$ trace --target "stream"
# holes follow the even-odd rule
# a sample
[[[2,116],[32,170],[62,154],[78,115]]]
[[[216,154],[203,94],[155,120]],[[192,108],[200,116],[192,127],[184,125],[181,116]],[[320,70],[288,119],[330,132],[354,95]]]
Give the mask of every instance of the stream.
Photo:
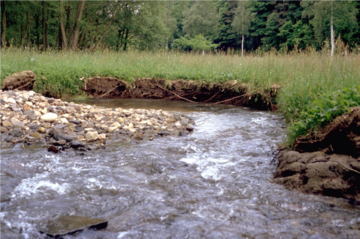
[[[92,104],[104,107],[159,109],[185,114],[193,118],[196,123],[194,132],[186,136],[178,137],[167,136],[137,143],[108,142],[105,149],[93,151],[85,155],[77,155],[72,151],[60,154],[54,154],[41,147],[26,149],[17,146],[1,151],[1,238],[46,238],[38,232],[45,229],[48,222],[62,215],[72,215],[93,218],[102,218],[108,221],[107,229],[98,231],[86,230],[74,236],[68,236],[64,238],[107,238],[111,239],[128,238],[310,238],[360,238],[360,206],[352,206],[344,199],[304,194],[299,192],[286,190],[283,186],[271,182],[277,163],[270,163],[278,144],[282,142],[284,136],[283,119],[279,114],[247,108],[221,105],[214,106],[172,101],[128,99],[116,100],[97,100],[75,101],[75,103]]]

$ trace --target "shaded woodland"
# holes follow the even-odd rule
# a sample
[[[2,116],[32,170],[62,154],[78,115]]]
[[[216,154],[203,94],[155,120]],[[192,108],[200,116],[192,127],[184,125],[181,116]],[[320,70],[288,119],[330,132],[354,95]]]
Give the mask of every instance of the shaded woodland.
[[[333,54],[336,39],[343,42],[352,50],[357,49],[360,37],[360,2],[356,1],[251,1],[135,1],[60,1],[1,1],[1,46],[37,49],[45,51],[49,48],[63,50],[81,50],[94,51],[106,48],[121,51],[131,49],[148,50],[173,49],[189,51],[211,51],[218,50],[227,51],[232,50],[241,51],[268,51],[272,49],[283,51],[298,49],[304,49],[310,46],[318,50],[325,48],[332,49]]]

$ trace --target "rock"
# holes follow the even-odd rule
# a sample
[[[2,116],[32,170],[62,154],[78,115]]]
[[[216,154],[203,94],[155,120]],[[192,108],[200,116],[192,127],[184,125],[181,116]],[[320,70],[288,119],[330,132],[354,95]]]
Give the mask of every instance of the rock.
[[[186,125],[186,130],[190,132],[191,132],[195,129],[193,127],[188,125],[187,127]]]
[[[97,132],[95,132],[91,131],[87,132],[85,136],[86,140],[90,142],[93,141],[97,140],[98,138],[99,137]]]
[[[125,122],[123,118],[121,117],[117,118],[116,121],[120,123],[124,123]]]
[[[60,118],[61,123],[63,124],[67,124],[70,122],[65,118]]]
[[[14,137],[22,137],[20,136],[24,135],[24,130],[23,132],[20,128],[16,128],[14,129],[9,131],[9,135],[13,136]]]
[[[75,124],[80,124],[83,123],[79,120],[76,120],[70,119],[69,122]]]
[[[92,230],[101,230],[106,228],[108,224],[107,220],[100,219],[83,217],[75,216],[61,216],[50,222],[49,222],[45,230],[40,232],[45,234],[49,237],[54,238],[63,238],[68,236],[66,235],[73,235],[77,233],[87,229]]]
[[[45,133],[46,131],[44,127],[40,127],[38,130],[39,133]]]
[[[109,134],[110,133],[111,133],[118,129],[118,127],[110,127],[107,129]]]
[[[39,140],[41,136],[40,135],[39,133],[35,132],[34,133],[30,133],[30,136],[36,138],[34,139]]]
[[[99,134],[99,140],[100,140],[104,141],[106,138],[106,134]]]
[[[70,144],[71,147],[76,148],[83,147],[84,145],[84,143],[80,141],[72,141]]]
[[[58,115],[54,113],[47,113],[41,116],[41,120],[48,122],[52,122],[56,120],[58,117]]]
[[[60,134],[55,134],[53,137],[58,140],[67,140],[65,141],[70,142],[77,137],[75,136],[77,135],[72,135]]]
[[[32,103],[30,102],[26,102],[26,104],[24,104],[23,109],[26,110],[31,110]],[[30,104],[31,104],[31,105],[30,106]]]
[[[6,128],[2,126],[0,128],[0,132],[3,133],[7,133],[8,132]]]
[[[61,151],[56,147],[54,146],[49,146],[48,149],[49,152],[58,153]]]
[[[47,98],[48,103],[51,104],[55,101],[54,98]]]
[[[143,138],[143,133],[142,132],[138,132],[134,134],[133,138],[137,140],[142,140]]]
[[[178,121],[175,123],[175,126],[176,128],[181,129],[182,127],[181,123]]]
[[[61,140],[55,141],[53,144],[57,146],[61,146],[65,145],[67,141],[62,139]]]
[[[5,127],[11,127],[12,125],[13,124],[8,121],[2,121],[2,126]]]
[[[67,107],[66,108],[66,112],[69,113],[74,113],[75,111],[75,109],[73,107],[69,106]]]

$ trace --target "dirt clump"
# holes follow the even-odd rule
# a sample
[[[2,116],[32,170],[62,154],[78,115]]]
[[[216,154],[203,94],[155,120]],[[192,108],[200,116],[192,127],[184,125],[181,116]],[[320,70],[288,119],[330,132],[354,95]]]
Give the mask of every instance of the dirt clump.
[[[2,84],[2,90],[14,90],[16,89],[21,90],[31,90],[35,81],[36,77],[36,75],[33,71],[27,70],[21,72],[15,73],[9,76],[6,76]]]
[[[275,175],[274,182],[282,184],[287,188],[297,190],[304,192],[339,197],[343,197],[357,201],[360,201],[360,107],[350,108],[350,112],[338,117],[326,127],[318,132],[298,137],[294,146],[294,150],[288,151],[283,150],[279,153],[278,160],[278,166]]]

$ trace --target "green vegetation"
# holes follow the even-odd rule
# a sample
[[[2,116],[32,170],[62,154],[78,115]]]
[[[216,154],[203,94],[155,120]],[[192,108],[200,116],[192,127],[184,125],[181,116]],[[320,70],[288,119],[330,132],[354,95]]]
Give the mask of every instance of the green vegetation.
[[[48,92],[57,97],[80,94],[83,81],[78,80],[83,77],[102,76],[113,76],[130,81],[138,78],[149,77],[167,79],[180,79],[210,82],[224,82],[236,79],[240,83],[246,83],[250,92],[257,92],[261,93],[275,84],[281,85],[277,99],[277,104],[281,113],[285,115],[290,128],[288,143],[292,144],[296,136],[305,134],[312,128],[323,127],[335,117],[345,112],[351,107],[360,105],[360,70],[360,57],[355,54],[349,54],[347,58],[339,54],[330,57],[327,51],[319,52],[310,49],[299,54],[295,51],[285,54],[274,52],[263,53],[262,55],[249,55],[242,57],[238,55],[181,53],[172,51],[155,53],[130,51],[126,52],[105,51],[92,53],[52,51],[41,53],[33,51],[25,51],[13,48],[1,50],[1,81],[7,75],[24,70],[33,70],[37,75],[35,90],[40,93]]]
[[[233,1],[223,0],[205,1],[201,0],[185,1],[87,1],[83,0],[73,1],[57,0],[59,1],[1,1],[1,47],[12,46],[23,48],[36,48],[41,51],[49,48],[65,50],[81,50],[94,51],[102,49],[111,49],[119,51],[134,50],[147,50],[172,49],[177,46],[176,41],[182,38],[189,40],[199,34],[212,44],[217,44],[217,51],[227,51],[244,49],[245,52],[259,50],[269,51],[273,48],[279,51],[285,51],[292,50],[296,47],[303,50],[310,45],[318,50],[334,46],[335,39],[339,38],[348,45],[351,51],[357,51],[360,38],[360,2],[352,0],[344,1],[328,1],[324,0],[310,1],[264,1],[260,0],[246,1]]]

